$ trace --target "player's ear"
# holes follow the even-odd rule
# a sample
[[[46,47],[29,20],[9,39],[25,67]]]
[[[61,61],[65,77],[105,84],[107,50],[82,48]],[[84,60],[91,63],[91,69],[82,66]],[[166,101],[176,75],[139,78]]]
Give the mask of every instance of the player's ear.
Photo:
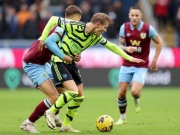
[[[97,22],[96,25],[96,27],[99,27],[100,26],[100,22]]]
[[[142,20],[143,15],[142,12],[140,15],[140,16]]]
[[[129,19],[130,17],[130,11],[128,15],[129,15]]]

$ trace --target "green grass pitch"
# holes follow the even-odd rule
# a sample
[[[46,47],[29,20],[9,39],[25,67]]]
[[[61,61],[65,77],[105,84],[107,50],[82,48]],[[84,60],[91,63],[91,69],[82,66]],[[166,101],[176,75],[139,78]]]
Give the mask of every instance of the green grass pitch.
[[[108,133],[102,133],[97,130],[95,126],[96,119],[103,114],[107,114],[111,116],[114,120],[115,123],[119,117],[119,111],[117,105],[117,96],[118,90],[111,88],[84,88],[85,99],[77,115],[72,124],[74,128],[83,131],[80,133],[59,133],[59,129],[53,130],[49,129],[46,124],[44,117],[40,118],[36,123],[36,128],[40,131],[42,135],[57,135],[61,134],[70,135],[74,134],[87,135],[100,135],[104,134],[113,135],[180,135],[180,88],[168,87],[145,87],[142,92],[141,103],[141,113],[134,113],[134,103],[129,90],[127,94],[128,105],[127,110],[127,124],[119,126],[115,125],[112,131]],[[38,90],[31,88],[27,89],[18,89],[14,91],[6,89],[0,89],[0,135],[25,135],[29,133],[21,130],[20,127],[21,123],[26,119],[33,110],[36,105],[46,97]],[[66,108],[68,106],[64,106],[60,113],[60,118],[63,119],[65,114]]]

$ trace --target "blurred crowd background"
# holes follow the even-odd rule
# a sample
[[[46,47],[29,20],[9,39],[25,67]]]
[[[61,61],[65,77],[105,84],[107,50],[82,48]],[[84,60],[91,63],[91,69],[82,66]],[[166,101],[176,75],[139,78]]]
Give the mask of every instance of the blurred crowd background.
[[[114,25],[108,29],[105,35],[108,39],[118,39],[118,36],[120,27],[124,22],[129,21],[128,16],[129,8],[134,5],[138,5],[142,8],[143,12],[143,20],[148,23],[149,23],[160,33],[164,40],[166,46],[171,47],[180,47],[180,0],[0,0],[0,39],[35,39],[39,38],[49,18],[53,15],[64,17],[64,12],[66,7],[73,4],[79,6],[83,13],[81,21],[88,22],[91,18],[94,13],[99,12],[103,12],[109,15],[114,21]]]

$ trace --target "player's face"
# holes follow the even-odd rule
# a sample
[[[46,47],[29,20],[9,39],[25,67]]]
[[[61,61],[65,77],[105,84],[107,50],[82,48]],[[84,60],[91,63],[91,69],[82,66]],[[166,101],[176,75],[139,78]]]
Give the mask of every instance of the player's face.
[[[138,27],[138,25],[139,25],[142,18],[142,14],[140,10],[135,9],[131,9],[129,13],[129,18],[131,23],[134,27]]]
[[[109,23],[107,22],[104,24],[98,24],[94,32],[99,36],[102,35],[103,32],[106,32],[109,25]]]

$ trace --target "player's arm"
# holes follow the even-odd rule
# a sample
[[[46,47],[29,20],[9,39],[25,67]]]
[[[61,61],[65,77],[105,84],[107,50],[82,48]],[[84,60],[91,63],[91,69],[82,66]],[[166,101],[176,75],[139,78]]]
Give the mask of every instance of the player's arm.
[[[64,54],[59,48],[56,43],[56,42],[60,41],[64,32],[65,32],[64,29],[63,29],[59,27],[57,27],[54,33],[53,33],[45,40],[45,44],[49,50],[50,50],[56,55],[60,58],[68,63],[69,63],[71,64],[73,59],[69,56]]]
[[[49,33],[53,26],[57,25],[58,23],[58,19],[60,18],[56,16],[52,16],[49,20],[44,29],[42,33],[40,38],[38,39],[44,41],[45,41],[48,36]]]
[[[44,29],[42,33],[40,39],[39,37],[40,42],[38,46],[39,51],[42,51],[45,45],[44,46],[44,42],[48,36],[49,32],[52,28],[53,26],[57,25],[58,21],[58,18],[60,17],[52,16],[49,20]]]
[[[151,39],[156,43],[156,49],[154,57],[152,63],[150,67],[150,69],[154,70],[158,70],[157,63],[158,58],[162,49],[162,40],[160,36],[158,35],[155,39]]]
[[[157,63],[157,61],[162,49],[162,45],[163,43],[162,39],[158,34],[155,29],[151,26],[150,27],[150,31],[149,29],[150,33],[149,34],[152,39],[156,44],[156,49],[155,54],[153,58],[152,65],[151,63],[150,69],[154,70],[158,70]]]
[[[129,47],[125,46],[125,29],[124,31],[125,27],[124,29],[124,24],[120,27],[119,38],[119,45],[121,49],[127,52],[132,53],[137,50],[137,47],[129,46],[127,46]]]
[[[127,47],[125,45],[125,38],[121,37],[119,37],[119,46],[123,51],[127,51]]]
[[[129,61],[137,63],[144,62],[144,60],[140,59],[134,58],[131,56],[130,56],[124,52],[121,48],[113,43],[112,43],[108,41],[107,42],[105,45],[105,47],[112,51],[113,52],[119,55],[125,59]]]
[[[156,61],[157,61],[158,58],[162,49],[162,40],[160,36],[159,35],[154,39],[153,40],[156,44],[156,50],[153,60]]]

